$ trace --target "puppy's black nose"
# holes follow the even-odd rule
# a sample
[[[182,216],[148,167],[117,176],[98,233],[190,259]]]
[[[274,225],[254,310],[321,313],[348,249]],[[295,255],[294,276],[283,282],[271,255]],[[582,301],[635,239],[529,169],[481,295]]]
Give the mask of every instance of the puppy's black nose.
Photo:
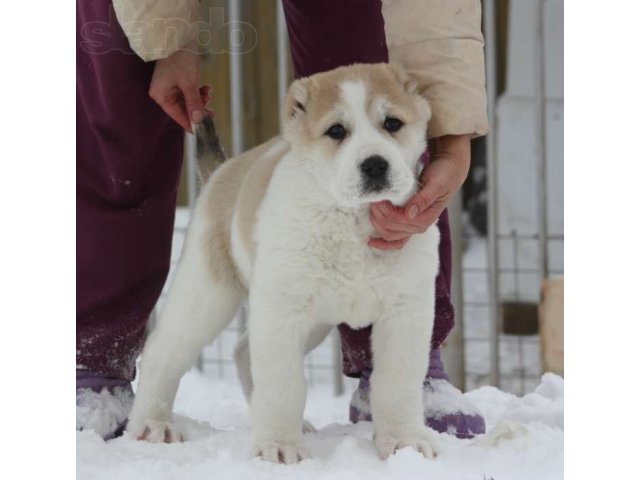
[[[366,159],[361,163],[360,167],[365,179],[375,180],[379,180],[383,179],[386,175],[389,165],[385,159],[378,155],[374,155]]]
[[[387,174],[389,167],[389,163],[382,157],[378,155],[374,155],[364,160],[360,165],[363,183],[362,182],[363,193],[376,192],[380,192],[389,186]]]

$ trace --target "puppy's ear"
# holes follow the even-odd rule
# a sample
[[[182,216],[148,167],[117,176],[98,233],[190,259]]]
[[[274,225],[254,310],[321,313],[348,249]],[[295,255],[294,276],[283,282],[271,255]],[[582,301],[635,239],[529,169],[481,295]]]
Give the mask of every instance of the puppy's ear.
[[[389,64],[397,80],[403,85],[404,89],[408,94],[412,95],[416,93],[418,88],[418,84],[417,80],[407,73],[403,66],[399,63],[395,62],[392,62]]]
[[[309,97],[309,78],[303,78],[293,82],[290,86],[285,101],[282,116],[282,123],[287,130],[299,119],[306,114],[306,107]]]
[[[430,103],[423,91],[419,91],[418,86],[419,85],[418,80],[405,70],[401,64],[393,62],[389,64],[396,79],[403,87],[406,93],[412,96],[416,106],[418,106],[420,110],[423,114],[427,123],[431,118],[432,113]]]

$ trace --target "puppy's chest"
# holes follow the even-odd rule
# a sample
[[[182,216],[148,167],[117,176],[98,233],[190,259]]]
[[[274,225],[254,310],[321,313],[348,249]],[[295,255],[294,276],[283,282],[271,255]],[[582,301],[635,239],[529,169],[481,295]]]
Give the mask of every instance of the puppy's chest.
[[[360,327],[370,324],[385,309],[385,305],[393,296],[393,278],[398,279],[396,252],[384,252],[375,250],[368,246],[367,241],[373,231],[366,215],[361,215],[340,212],[319,217],[313,228],[308,231],[307,247],[304,253],[313,280],[317,313],[330,322],[340,323],[345,321],[354,327]]]
[[[365,216],[347,212],[333,212],[329,214],[320,214],[312,225],[308,227],[305,254],[309,260],[315,264],[313,268],[325,274],[327,278],[339,283],[364,280],[370,277],[376,277],[388,262],[380,255],[374,251],[367,245],[367,241],[373,230]]]

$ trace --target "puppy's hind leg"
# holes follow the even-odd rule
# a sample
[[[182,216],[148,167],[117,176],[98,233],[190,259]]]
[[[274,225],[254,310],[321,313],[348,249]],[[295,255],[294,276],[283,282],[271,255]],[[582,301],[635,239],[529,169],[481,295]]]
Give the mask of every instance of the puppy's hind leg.
[[[211,269],[213,264],[206,255],[205,244],[196,235],[188,240],[167,300],[156,327],[149,337],[143,350],[139,383],[127,430],[134,437],[155,442],[173,442],[183,440],[184,436],[172,422],[172,408],[180,379],[193,364],[202,348],[212,341],[233,319],[244,293],[232,279],[225,281]]]
[[[237,343],[234,350],[234,360],[245,399],[250,403],[251,396],[253,388],[253,381],[251,375],[250,355],[249,344],[249,334],[248,330],[242,334]]]

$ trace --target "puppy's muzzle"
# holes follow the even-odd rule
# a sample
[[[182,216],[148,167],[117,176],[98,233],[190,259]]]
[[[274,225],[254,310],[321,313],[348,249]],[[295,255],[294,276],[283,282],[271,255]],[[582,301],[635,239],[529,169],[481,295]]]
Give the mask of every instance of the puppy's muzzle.
[[[362,179],[363,193],[379,192],[389,187],[388,173],[389,165],[388,161],[379,155],[374,155],[366,159],[360,164],[360,168]]]

